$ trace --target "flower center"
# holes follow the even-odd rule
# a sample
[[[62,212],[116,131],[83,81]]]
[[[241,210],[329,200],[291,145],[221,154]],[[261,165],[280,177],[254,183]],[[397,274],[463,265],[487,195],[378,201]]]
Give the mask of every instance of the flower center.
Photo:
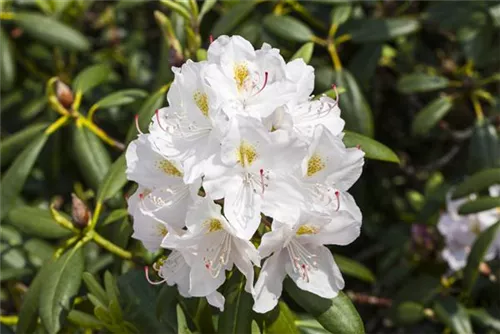
[[[242,141],[236,152],[237,158],[237,162],[243,167],[248,167],[254,162],[258,155],[257,154],[255,147],[248,143],[244,141]]]
[[[228,262],[231,249],[232,240],[230,235],[228,233],[224,232],[222,239],[218,239],[219,243],[215,242],[215,245],[211,245],[211,247],[207,248],[205,255],[203,259],[205,264],[205,268],[209,271],[212,277],[218,277],[221,271]]]
[[[287,250],[291,261],[293,265],[294,272],[299,274],[304,281],[309,282],[309,271],[317,269],[317,262],[313,259],[317,256],[311,253],[301,244],[295,239],[292,239],[288,245]]]
[[[197,106],[200,110],[204,116],[208,117],[209,106],[208,105],[208,97],[206,93],[203,93],[198,90],[194,93],[193,98]]]
[[[247,66],[246,63],[242,62],[242,63],[236,63],[233,69],[234,73],[234,79],[236,82],[237,87],[238,91],[241,91],[244,87],[246,79],[249,77],[249,71]]]
[[[314,226],[305,224],[307,225],[302,225],[297,229],[296,234],[297,235],[315,234],[319,233],[318,232],[318,228]]]
[[[174,164],[168,160],[164,159],[164,160],[157,161],[156,166],[166,174],[172,176],[181,177],[183,176],[182,172],[180,172]]]
[[[326,167],[326,165],[324,161],[319,154],[315,153],[311,156],[311,157],[308,162],[307,171],[307,176],[312,176],[322,170]]]
[[[217,219],[213,218],[205,221],[203,225],[208,228],[207,234],[208,233],[215,232],[223,229],[222,223]]]
[[[162,236],[163,237],[164,237],[168,234],[168,230],[165,225],[164,225],[160,223],[158,223],[157,226],[157,230],[158,234]]]

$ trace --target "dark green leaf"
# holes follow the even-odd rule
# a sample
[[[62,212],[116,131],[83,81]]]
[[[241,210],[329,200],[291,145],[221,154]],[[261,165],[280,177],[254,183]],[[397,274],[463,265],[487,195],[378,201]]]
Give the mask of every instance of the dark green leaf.
[[[301,334],[329,334],[330,332],[323,328],[323,326],[316,320],[312,318],[311,319],[307,318],[306,319],[296,320],[295,323],[296,325],[299,329]]]
[[[482,309],[468,309],[467,312],[474,323],[476,323],[482,327],[490,328],[493,330],[500,332],[500,320],[499,320],[488,313],[486,310]]]
[[[489,169],[478,172],[470,177],[465,181],[459,185],[454,189],[452,199],[464,197],[470,194],[479,192],[486,189],[492,185],[496,184],[500,184],[500,168],[492,168],[494,169]]]
[[[37,98],[29,102],[20,110],[19,114],[20,118],[24,121],[26,121],[30,120],[35,117],[43,111],[47,104],[47,99],[46,95],[41,97]]]
[[[0,69],[1,87],[2,91],[10,90],[14,83],[16,75],[16,68],[13,53],[12,47],[9,39],[3,29],[0,26],[0,43],[2,46],[0,49]]]
[[[230,33],[234,29],[251,13],[256,5],[256,2],[252,1],[243,1],[235,5],[216,22],[212,30],[212,34],[216,37],[226,34]]]
[[[178,328],[177,321],[176,310],[178,291],[175,286],[169,286],[166,284],[164,284],[161,289],[156,300],[156,309],[157,313],[156,316],[160,321],[160,322],[168,324],[172,328]]]
[[[354,76],[358,79],[361,84],[365,84],[370,80],[374,78],[375,72],[379,62],[380,57],[382,53],[382,43],[367,43],[362,45],[360,49],[349,62],[348,68]]]
[[[105,290],[102,287],[95,277],[91,273],[87,272],[83,273],[82,278],[89,292],[98,299],[101,304],[105,305],[109,304],[109,300]]]
[[[298,58],[302,58],[307,65],[310,61],[314,50],[314,44],[313,42],[309,42],[305,44],[291,57],[290,61],[291,60],[294,60]]]
[[[264,332],[270,334],[279,334],[283,333],[292,334],[298,334],[299,330],[295,323],[295,316],[285,303],[280,301],[277,308],[276,306],[272,311],[265,314],[264,323]]]
[[[357,132],[369,137],[373,137],[374,129],[372,112],[370,106],[366,100],[357,82],[350,72],[345,69],[334,73],[334,81],[336,85],[345,89],[346,91],[340,99],[340,107],[342,111],[342,116],[346,123],[346,129]]]
[[[360,149],[364,151],[367,158],[398,163],[400,163],[398,156],[389,148],[381,143],[365,136],[349,131],[345,131],[345,135],[343,139],[346,147],[355,147],[360,144]]]
[[[419,303],[411,301],[405,301],[405,302],[398,304],[395,309],[395,314],[393,315],[394,319],[398,324],[405,325],[409,325],[417,323],[421,321],[424,317],[424,306]]]
[[[352,10],[352,5],[349,3],[344,3],[336,6],[334,8],[331,13],[331,24],[336,24],[337,26],[342,24],[346,22],[349,18],[351,14]]]
[[[459,207],[458,212],[461,215],[466,215],[480,212],[488,210],[495,208],[500,208],[500,197],[483,196],[473,200],[469,201]]]
[[[333,333],[351,334],[360,334],[365,332],[363,323],[357,311],[351,301],[343,292],[339,292],[338,296],[332,299],[325,299],[311,293],[302,290],[297,287],[293,281],[287,278],[284,283],[285,288],[295,302],[316,318],[323,327]]]
[[[240,272],[234,272],[231,278],[228,282],[224,295],[226,300],[225,303],[224,312],[219,316],[218,327],[218,332],[223,333],[249,333],[251,330],[252,317],[250,316],[252,312],[253,300],[251,295],[244,291],[245,282],[245,278]]]
[[[112,73],[112,69],[108,65],[102,64],[98,64],[86,68],[79,73],[75,78],[73,82],[72,87],[75,92],[81,92],[82,95],[89,91],[93,88],[97,86],[110,79]]]
[[[301,42],[306,42],[311,41],[311,39],[314,35],[310,28],[306,25],[300,21],[292,17],[286,16],[282,16],[268,15],[263,19],[263,24],[266,29],[278,37],[288,40],[292,41]]]
[[[81,247],[77,249],[72,249],[62,256],[55,262],[50,265],[50,269],[45,276],[40,295],[40,315],[43,324],[49,333],[55,333],[59,331],[61,327],[65,317],[71,306],[71,300],[77,293],[81,283],[84,266],[84,259],[83,250]]]
[[[47,210],[34,207],[24,206],[19,206],[12,209],[7,216],[7,221],[25,234],[43,238],[46,239],[57,239],[69,236],[74,233],[69,230],[57,224],[52,217],[51,213]]]
[[[30,268],[2,268],[2,273],[1,278],[0,278],[2,282],[10,280],[19,280],[23,278],[32,274],[33,270]],[[13,252],[8,252],[11,253]]]
[[[352,41],[357,43],[361,43],[392,40],[397,37],[407,35],[416,32],[420,27],[419,21],[415,19],[405,18],[391,18],[387,19],[364,19],[353,26],[356,27],[351,31]]]
[[[15,20],[24,31],[25,33],[30,35],[34,38],[51,45],[58,46],[71,50],[82,51],[86,51],[90,48],[90,44],[86,37],[76,30],[62,23],[51,17],[37,13],[19,12],[15,16]]]
[[[116,209],[109,214],[103,222],[101,226],[105,226],[109,224],[113,223],[124,218],[128,216],[128,212],[127,209]]]
[[[470,293],[474,285],[479,273],[479,264],[484,261],[484,257],[491,244],[498,234],[497,234],[500,224],[500,220],[482,232],[481,233],[476,240],[468,256],[466,266],[464,270],[463,281],[463,288],[465,293]]]
[[[81,311],[75,310],[71,310],[68,315],[67,318],[70,322],[80,327],[81,328],[100,329],[104,326],[103,322],[98,319],[92,315],[89,314]]]
[[[29,174],[39,154],[47,140],[48,136],[43,134],[37,136],[17,157],[11,166],[4,175],[1,181],[1,197],[2,209],[0,212],[0,218],[3,219],[13,207],[17,198],[20,193]]]
[[[495,27],[500,27],[500,4],[499,4],[492,6],[489,8],[489,12],[491,16],[493,19],[493,23]]]
[[[453,106],[452,98],[448,96],[440,96],[432,101],[425,107],[416,115],[412,125],[412,132],[416,135],[426,135],[440,120],[446,116]]]
[[[440,320],[456,334],[468,334],[473,333],[469,318],[464,307],[460,304],[452,297],[448,296],[440,299],[435,302],[434,307],[435,312],[438,319]]]
[[[70,130],[72,130],[74,154],[75,161],[88,185],[94,189],[98,189],[100,187],[111,164],[111,160],[107,151],[103,144],[98,137],[86,128],[75,126]]]
[[[33,124],[1,141],[0,145],[1,167],[5,166],[11,162],[28,143],[32,142],[34,138],[42,132],[48,125],[47,123],[37,123]]]
[[[206,0],[204,1],[199,14],[198,21],[200,22],[202,21],[204,16],[210,11],[215,4],[216,4],[217,0]]]
[[[397,87],[399,91],[406,94],[431,91],[448,87],[449,82],[447,78],[435,75],[431,75],[423,73],[414,73],[412,74],[404,75],[398,80]]]
[[[125,154],[122,154],[111,166],[105,176],[103,181],[100,186],[98,191],[97,200],[102,202],[112,197],[119,191],[124,187],[127,182],[126,173],[126,165]]]
[[[186,318],[182,309],[181,306],[177,305],[176,309],[177,317],[178,330],[177,331],[178,334],[190,334],[192,333],[189,328],[186,321]]]
[[[477,120],[469,145],[468,168],[470,173],[472,173],[488,168],[500,167],[500,140],[494,126],[487,120]]]
[[[343,256],[336,254],[334,257],[336,263],[344,274],[354,277],[367,282],[371,283],[375,282],[375,277],[371,270],[359,262]]]
[[[123,89],[125,90],[120,90],[110,94],[104,97],[95,103],[95,107],[96,106],[103,109],[118,106],[129,104],[134,102],[138,99],[143,98],[148,95],[144,90],[136,89]]]

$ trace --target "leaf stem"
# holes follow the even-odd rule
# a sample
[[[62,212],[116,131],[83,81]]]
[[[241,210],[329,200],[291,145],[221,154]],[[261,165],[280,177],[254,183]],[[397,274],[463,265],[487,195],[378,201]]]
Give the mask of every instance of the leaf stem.
[[[127,260],[131,260],[133,256],[132,253],[116,245],[110,241],[106,239],[94,231],[90,231],[88,234],[92,239],[96,243],[112,253],[122,258]]]
[[[343,43],[348,41],[352,38],[350,34],[344,34],[335,39],[335,45],[337,45],[337,46]]]
[[[92,122],[86,118],[80,115],[78,115],[77,125],[79,122],[81,126],[82,125],[86,127],[96,135],[102,140],[109,145],[113,147],[115,147],[122,151],[125,149],[125,145],[122,143],[114,139],[109,136],[101,129]]]
[[[60,257],[65,251],[79,240],[80,236],[81,235],[76,235],[66,240],[63,245],[60,246],[55,252],[53,256],[56,259]]]
[[[332,61],[334,65],[335,71],[337,71],[337,72],[342,70],[342,65],[339,57],[334,43],[333,42],[329,42],[328,45],[328,50],[332,59]]]
[[[101,212],[102,210],[102,202],[100,201],[99,200],[96,204],[95,210],[93,215],[92,218],[91,222],[89,226],[89,230],[94,230]]]
[[[10,316],[0,316],[0,323],[1,323],[8,326],[16,325],[18,323],[19,317],[16,315],[12,315]],[[2,14],[1,12],[0,14]]]
[[[312,42],[325,47],[328,45],[328,42],[325,40],[316,36],[312,36],[311,39]]]
[[[55,209],[54,204],[53,203],[50,207],[50,211],[53,219],[61,226],[72,231],[73,232],[79,234],[81,231],[77,228],[67,219],[62,215]]]
[[[65,116],[70,114],[68,110],[63,107],[55,96],[50,96],[49,99],[49,103],[55,111],[61,115]]]
[[[12,12],[0,12],[0,19],[3,20],[14,20],[15,18],[15,14]]]
[[[45,131],[45,135],[49,135],[53,133],[66,124],[70,117],[68,116],[70,115],[65,115],[59,118],[48,127]]]
[[[482,108],[480,103],[477,98],[475,94],[472,94],[471,96],[471,100],[473,105],[477,120],[481,122],[484,118],[484,116]]]

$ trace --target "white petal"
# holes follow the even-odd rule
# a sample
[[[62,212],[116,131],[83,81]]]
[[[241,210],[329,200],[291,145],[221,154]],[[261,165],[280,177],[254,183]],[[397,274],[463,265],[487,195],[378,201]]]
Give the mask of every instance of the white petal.
[[[246,278],[245,290],[249,293],[253,294],[254,272],[253,263],[252,265],[251,258],[256,264],[260,264],[260,260],[257,252],[255,248],[251,242],[243,240],[237,238],[233,238],[233,244],[234,246],[232,250],[231,258],[236,266],[239,270]]]
[[[281,251],[284,245],[288,240],[291,235],[293,235],[293,230],[291,225],[285,224],[280,223],[275,220],[272,226],[272,231],[265,233],[262,237],[261,242],[258,249],[260,257],[263,258],[267,257],[273,253]]]
[[[215,291],[224,283],[225,279],[225,271],[221,270],[218,276],[212,277],[209,272],[201,261],[197,261],[197,263],[192,266],[190,274],[190,285],[189,294],[193,296],[200,297],[207,296]]]
[[[224,311],[224,307],[225,299],[223,295],[217,291],[214,292],[206,296],[207,302],[211,305],[218,308],[222,312]]]
[[[283,280],[286,274],[285,269],[285,264],[286,258],[282,252],[277,252],[266,260],[261,270],[255,286],[254,299],[255,302],[253,308],[254,311],[260,313],[265,313],[273,309],[277,305],[283,289]]]

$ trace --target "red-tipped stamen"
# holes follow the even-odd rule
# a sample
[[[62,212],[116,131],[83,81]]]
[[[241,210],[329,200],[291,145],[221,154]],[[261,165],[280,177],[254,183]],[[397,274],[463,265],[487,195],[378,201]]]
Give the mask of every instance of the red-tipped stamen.
[[[356,147],[358,150],[361,149],[361,145],[359,144],[357,144]]]
[[[145,266],[144,269],[146,280],[152,285],[158,285],[163,283],[167,280],[164,279],[160,281],[152,281],[149,276],[149,273],[148,266]]]
[[[139,116],[137,113],[135,116],[135,122],[136,128],[138,132],[138,133],[143,134],[144,134],[140,128],[139,123]]]
[[[160,121],[159,110],[158,108],[155,112],[156,117],[158,125],[162,130],[166,132],[166,131],[165,127],[164,129]]]
[[[265,190],[264,175],[264,170],[262,169],[260,169],[261,187],[262,185],[262,194],[263,194]]]
[[[332,84],[332,88],[334,91],[336,95],[336,99],[335,100],[337,106],[340,100],[340,96],[338,92],[337,88],[335,84]]]
[[[337,207],[335,211],[338,211],[340,208],[340,195],[339,191],[335,191],[335,195],[337,200]]]
[[[263,91],[263,90],[266,86],[268,81],[268,73],[266,70],[265,75],[264,82],[262,87],[254,94],[254,96],[259,94],[259,93]]]
[[[214,40],[214,39],[212,34],[209,35],[209,40],[210,44],[212,44]]]

